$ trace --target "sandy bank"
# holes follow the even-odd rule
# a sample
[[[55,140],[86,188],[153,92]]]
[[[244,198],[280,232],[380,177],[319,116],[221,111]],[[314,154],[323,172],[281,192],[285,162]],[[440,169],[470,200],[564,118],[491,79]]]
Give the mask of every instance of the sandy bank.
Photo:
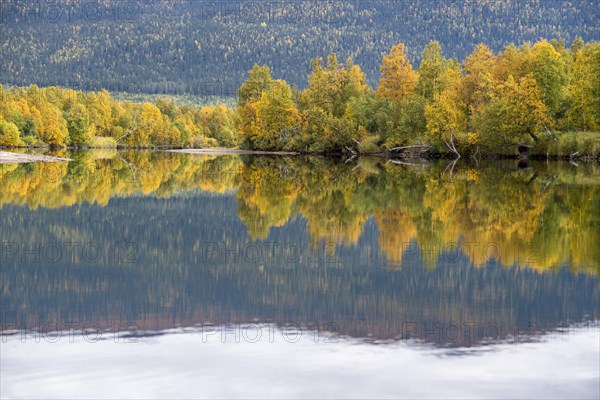
[[[54,162],[71,161],[71,159],[45,155],[33,154],[14,153],[10,152],[0,151],[0,164],[11,163],[17,163],[40,162]]]

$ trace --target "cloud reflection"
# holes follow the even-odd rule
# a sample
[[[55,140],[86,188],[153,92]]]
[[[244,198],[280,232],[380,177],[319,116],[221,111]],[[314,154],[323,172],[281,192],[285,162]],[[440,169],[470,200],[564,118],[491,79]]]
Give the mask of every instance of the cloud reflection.
[[[69,398],[92,397],[154,398],[161,397],[192,398],[340,398],[390,397],[404,398],[598,398],[600,383],[600,327],[577,327],[545,335],[538,342],[520,343],[505,343],[466,349],[436,348],[414,342],[398,342],[380,346],[349,338],[341,338],[334,342],[326,342],[307,332],[296,341],[285,340],[286,334],[277,328],[256,340],[245,340],[231,328],[225,336],[200,330],[169,330],[158,336],[142,337],[134,343],[117,340],[103,340],[91,343],[76,335],[52,343],[18,335],[5,337],[1,346],[2,398]]]

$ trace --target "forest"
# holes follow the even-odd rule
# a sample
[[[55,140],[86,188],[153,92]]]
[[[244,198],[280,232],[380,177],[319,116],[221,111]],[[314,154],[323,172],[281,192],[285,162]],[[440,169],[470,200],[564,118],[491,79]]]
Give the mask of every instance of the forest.
[[[380,66],[381,78],[373,90],[362,68],[350,58],[342,63],[334,52],[324,60],[319,57],[312,60],[306,88],[302,90],[280,79],[274,79],[268,66],[255,65],[239,88],[235,107],[220,105],[179,105],[172,99],[158,97],[155,102],[116,101],[107,91],[87,92],[55,87],[41,88],[35,85],[24,88],[0,86],[0,146],[105,147],[160,147],[181,148],[219,147],[306,153],[346,153],[350,155],[399,152],[409,150],[423,155],[444,154],[459,157],[463,155],[513,155],[524,152],[536,156],[597,158],[600,154],[600,42],[585,42],[579,37],[568,46],[561,40],[541,40],[533,44],[509,45],[496,54],[486,45],[480,44],[461,61],[446,57],[440,42],[432,41],[423,48],[419,68],[413,67],[403,43],[396,44],[383,58]]]
[[[600,40],[599,11],[597,0],[325,0],[321,1],[305,0],[196,0],[192,1],[130,0],[55,0],[50,2],[9,0],[0,2],[0,75],[2,83],[20,86],[35,84],[41,87],[60,86],[83,90],[107,90],[133,93],[215,95],[234,96],[246,73],[255,63],[269,65],[276,73],[275,77],[304,88],[311,58],[336,52],[342,61],[349,57],[362,66],[370,85],[375,86],[379,80],[381,56],[397,43],[406,43],[408,56],[418,65],[422,48],[431,40],[439,40],[451,58],[464,59],[478,43],[485,43],[496,53],[508,43],[534,42],[542,38],[561,38],[570,43],[579,35],[586,41]]]

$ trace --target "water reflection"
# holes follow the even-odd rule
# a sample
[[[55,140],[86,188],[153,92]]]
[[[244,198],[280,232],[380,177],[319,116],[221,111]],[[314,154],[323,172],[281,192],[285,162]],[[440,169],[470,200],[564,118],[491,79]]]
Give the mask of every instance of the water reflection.
[[[443,346],[470,346],[522,337],[535,337],[568,324],[600,319],[598,276],[600,264],[600,169],[597,164],[535,163],[520,169],[516,161],[490,162],[477,165],[433,162],[426,166],[401,165],[376,158],[349,162],[311,157],[294,158],[207,156],[144,152],[91,152],[67,154],[76,161],[59,164],[1,165],[0,185],[2,262],[1,306],[3,329],[46,331],[94,326],[103,329],[133,325],[140,331],[155,331],[207,322],[215,324],[272,323],[279,327],[289,325],[377,341],[417,339]]]
[[[167,198],[194,190],[201,190],[217,194],[235,192],[238,203],[237,213],[253,239],[266,239],[272,228],[280,227],[299,215],[306,219],[311,242],[323,241],[347,245],[356,245],[367,221],[374,217],[380,232],[377,245],[386,255],[390,264],[401,265],[403,256],[413,239],[432,256],[426,261],[433,267],[443,249],[464,250],[475,265],[485,264],[490,258],[496,258],[506,267],[515,264],[547,269],[567,264],[597,274],[600,261],[600,232],[597,228],[600,221],[600,167],[595,163],[574,167],[567,163],[536,163],[525,169],[517,168],[517,161],[489,162],[482,166],[461,165],[449,171],[445,162],[438,162],[428,168],[404,166],[376,159],[362,159],[354,164],[319,158],[286,158],[223,156],[197,156],[167,153],[94,151],[65,154],[75,159],[72,163],[1,164],[1,184],[0,205],[27,205],[30,209],[63,207],[87,203],[106,206],[111,199],[152,194],[160,198]]]

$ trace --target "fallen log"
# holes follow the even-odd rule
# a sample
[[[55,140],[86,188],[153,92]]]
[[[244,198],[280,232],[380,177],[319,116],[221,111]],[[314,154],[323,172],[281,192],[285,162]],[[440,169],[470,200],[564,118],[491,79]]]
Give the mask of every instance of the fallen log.
[[[387,148],[392,152],[396,151],[409,149],[414,148],[419,148],[424,149],[423,152],[429,150],[431,146],[429,145],[411,145],[407,146],[403,146],[391,148]]]

